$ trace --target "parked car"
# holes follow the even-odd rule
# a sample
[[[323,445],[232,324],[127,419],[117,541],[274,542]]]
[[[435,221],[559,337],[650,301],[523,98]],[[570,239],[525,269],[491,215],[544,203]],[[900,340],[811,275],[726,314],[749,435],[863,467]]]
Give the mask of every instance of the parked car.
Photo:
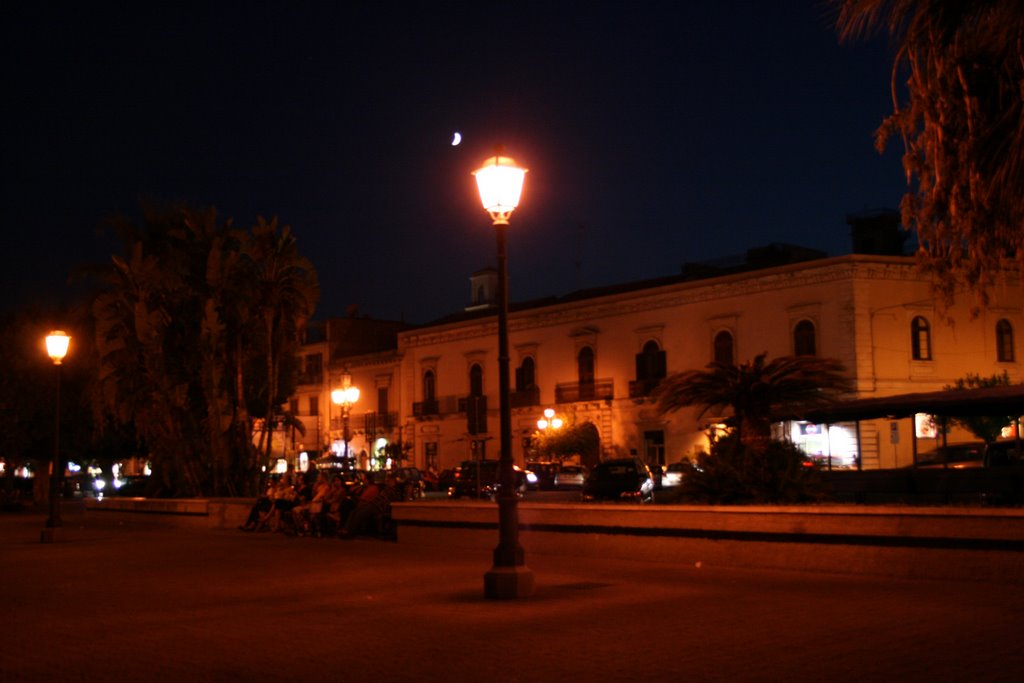
[[[494,498],[500,491],[499,475],[500,477],[499,460],[479,460],[475,461],[464,461],[455,473],[453,483],[447,491],[450,498],[459,498],[463,496],[483,498]],[[526,472],[517,466],[515,470],[517,495],[522,496],[526,489]]]
[[[586,478],[586,469],[578,465],[562,465],[555,475],[553,483],[554,488],[559,489],[582,488]]]
[[[448,493],[455,482],[457,473],[459,468],[446,468],[439,473],[437,477],[437,486],[436,490],[444,493]]]
[[[944,468],[961,469],[983,467],[985,446],[984,442],[968,442],[970,443],[949,444],[919,455],[916,467],[923,468]]]
[[[1004,441],[998,441],[987,445],[984,452],[984,458],[983,462],[985,467],[1015,467],[1024,465],[1024,444],[1020,443],[1015,440],[1008,440]]]
[[[124,497],[144,497],[150,480],[148,476],[142,475],[130,475],[119,478],[112,479],[110,490],[105,491],[106,495],[114,495]]]
[[[678,486],[682,483],[684,463],[681,461],[668,465],[666,468],[662,480],[662,488],[669,488]]]
[[[528,482],[528,488],[535,490],[550,490],[555,488],[555,478],[559,468],[559,463],[555,462],[532,461],[526,463],[526,469],[534,474],[535,481]]]
[[[654,483],[649,469],[639,458],[625,458],[601,461],[590,472],[583,485],[582,496],[584,501],[604,500],[654,503]]]

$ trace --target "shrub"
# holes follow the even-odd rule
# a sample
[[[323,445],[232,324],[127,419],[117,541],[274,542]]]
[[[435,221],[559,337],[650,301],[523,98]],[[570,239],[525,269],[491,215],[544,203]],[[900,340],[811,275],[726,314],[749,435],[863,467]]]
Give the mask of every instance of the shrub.
[[[820,472],[795,445],[787,442],[769,441],[756,448],[741,443],[737,437],[730,435],[713,442],[710,453],[699,453],[696,462],[685,463],[680,491],[681,498],[686,501],[716,504],[790,503],[812,502],[823,498],[824,487]]]

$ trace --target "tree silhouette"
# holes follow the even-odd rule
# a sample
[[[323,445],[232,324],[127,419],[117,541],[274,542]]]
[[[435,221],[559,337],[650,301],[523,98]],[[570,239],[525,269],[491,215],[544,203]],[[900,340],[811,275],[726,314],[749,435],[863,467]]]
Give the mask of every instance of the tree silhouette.
[[[900,136],[906,148],[903,163],[909,185],[914,184],[900,203],[904,225],[917,232],[919,263],[934,276],[939,299],[949,306],[960,282],[966,283],[978,297],[976,309],[987,304],[989,288],[996,282],[1006,257],[1015,257],[1024,265],[1024,88],[1024,5],[1018,0],[834,0],[838,8],[837,28],[842,41],[878,32],[887,33],[896,49],[892,73],[893,113],[884,120],[876,135],[876,146],[882,151],[892,136]],[[906,77],[905,88],[898,82]]]
[[[665,413],[693,406],[699,406],[698,420],[711,411],[730,410],[732,425],[740,443],[749,446],[759,446],[770,440],[772,415],[781,409],[798,412],[827,405],[852,387],[841,363],[835,360],[810,356],[784,356],[767,362],[763,352],[752,360],[739,364],[713,362],[703,370],[695,370],[672,374],[659,384],[654,395],[660,410]]]

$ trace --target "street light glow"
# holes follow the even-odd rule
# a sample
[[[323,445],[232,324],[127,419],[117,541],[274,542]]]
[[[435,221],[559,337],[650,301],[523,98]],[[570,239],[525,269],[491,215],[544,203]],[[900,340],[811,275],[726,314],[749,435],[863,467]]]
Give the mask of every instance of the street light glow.
[[[45,338],[45,342],[48,356],[52,359],[55,365],[60,365],[67,354],[71,338],[64,331],[58,330],[54,330]]]
[[[518,166],[514,159],[497,154],[484,161],[480,169],[472,172],[476,179],[482,207],[489,212],[495,224],[507,224],[509,216],[519,203],[527,169]]]

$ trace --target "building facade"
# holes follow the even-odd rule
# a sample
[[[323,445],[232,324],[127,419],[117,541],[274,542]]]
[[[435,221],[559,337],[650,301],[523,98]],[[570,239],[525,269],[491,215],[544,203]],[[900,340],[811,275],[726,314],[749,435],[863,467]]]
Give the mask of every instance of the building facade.
[[[775,266],[706,272],[575,293],[564,297],[512,306],[508,322],[512,390],[513,459],[521,465],[531,457],[529,441],[545,408],[552,408],[567,424],[586,425],[597,432],[600,458],[636,454],[652,464],[667,464],[693,456],[708,445],[708,432],[723,416],[706,415],[698,421],[696,409],[660,415],[650,395],[660,379],[674,372],[703,368],[713,360],[743,362],[765,352],[770,357],[807,354],[839,359],[847,368],[857,390],[852,399],[941,389],[969,373],[985,376],[1006,372],[1014,383],[1021,380],[1018,332],[1023,321],[1020,282],[1013,273],[995,289],[992,306],[975,318],[964,301],[942,311],[934,304],[930,285],[908,257],[854,254]],[[496,309],[486,304],[488,270],[473,276],[471,306],[461,313],[427,325],[398,331],[393,349],[367,354],[327,354],[320,389],[303,388],[319,396],[318,410],[331,410],[326,397],[346,368],[366,399],[352,414],[362,415],[363,449],[372,455],[379,439],[402,441],[409,464],[441,470],[468,459],[498,458],[498,374]],[[885,420],[859,425],[779,424],[779,431],[834,466],[893,467],[912,463],[910,435],[896,435]],[[368,429],[365,418],[387,416],[387,429]],[[928,439],[930,425],[922,418],[918,434]]]

